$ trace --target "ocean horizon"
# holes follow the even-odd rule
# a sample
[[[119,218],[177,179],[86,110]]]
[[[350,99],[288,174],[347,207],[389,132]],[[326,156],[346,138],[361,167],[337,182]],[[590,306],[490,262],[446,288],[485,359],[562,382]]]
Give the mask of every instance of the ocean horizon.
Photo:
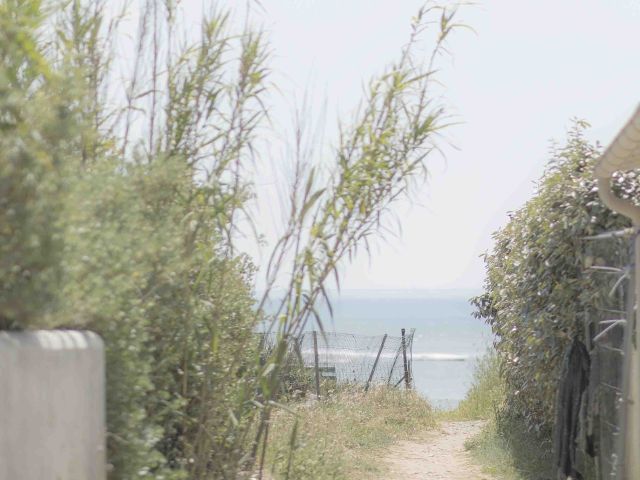
[[[412,353],[412,364],[414,388],[438,408],[454,408],[465,396],[473,380],[473,375],[478,359],[485,355],[492,345],[491,329],[482,321],[473,317],[473,308],[469,302],[470,298],[480,293],[479,290],[466,289],[462,290],[349,290],[330,293],[333,316],[325,305],[318,309],[325,331],[366,335],[383,335],[400,336],[402,327],[408,332],[415,329]],[[307,330],[317,329],[317,325],[309,324]]]

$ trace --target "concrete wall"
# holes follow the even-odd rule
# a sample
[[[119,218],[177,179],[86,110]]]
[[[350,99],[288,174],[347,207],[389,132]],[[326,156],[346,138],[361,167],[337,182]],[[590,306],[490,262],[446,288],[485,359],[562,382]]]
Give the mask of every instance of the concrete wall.
[[[33,332],[0,332],[0,480],[105,480],[105,419],[104,354],[102,341],[95,333],[75,331],[37,331]]]

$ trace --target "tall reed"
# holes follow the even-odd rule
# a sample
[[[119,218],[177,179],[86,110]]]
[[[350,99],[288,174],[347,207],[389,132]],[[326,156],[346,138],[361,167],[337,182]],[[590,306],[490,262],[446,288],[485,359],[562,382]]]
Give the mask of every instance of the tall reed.
[[[339,284],[338,266],[386,229],[389,209],[427,177],[426,159],[438,150],[439,133],[449,122],[434,86],[437,64],[455,24],[456,9],[428,4],[413,20],[410,38],[397,61],[370,82],[360,108],[341,128],[333,166],[326,173],[298,148],[291,188],[288,224],[269,258],[266,290],[256,309],[253,291],[255,266],[237,247],[237,238],[252,221],[249,209],[253,195],[249,165],[256,161],[256,143],[267,126],[269,82],[269,48],[263,33],[246,24],[238,30],[229,11],[213,10],[202,17],[199,32],[185,31],[178,2],[151,0],[118,6],[103,0],[37,1],[0,0],[0,190],[0,249],[0,325],[4,328],[90,328],[104,336],[107,352],[107,411],[110,478],[234,478],[262,469],[271,413],[277,406],[287,343],[311,321],[320,322],[315,305],[327,299],[326,286],[332,278]],[[262,321],[270,322],[280,341],[268,359],[260,358],[252,331]],[[287,285],[275,316],[265,318],[263,308],[279,278]],[[425,58],[419,40],[433,29],[433,48]],[[138,23],[133,40],[125,34],[131,18]],[[303,134],[293,141],[302,147]]]

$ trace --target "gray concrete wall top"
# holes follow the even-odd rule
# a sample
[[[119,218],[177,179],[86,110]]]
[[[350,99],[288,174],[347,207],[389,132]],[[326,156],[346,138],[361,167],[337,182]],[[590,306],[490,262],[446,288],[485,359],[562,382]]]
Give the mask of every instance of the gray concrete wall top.
[[[61,331],[0,332],[0,480],[105,480],[105,383],[104,348],[101,338],[93,332]]]

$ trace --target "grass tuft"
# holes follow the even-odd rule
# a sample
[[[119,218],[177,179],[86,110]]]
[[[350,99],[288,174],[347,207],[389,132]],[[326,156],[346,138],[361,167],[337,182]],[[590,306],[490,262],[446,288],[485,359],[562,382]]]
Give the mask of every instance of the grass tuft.
[[[308,479],[320,480],[327,479],[384,478],[385,467],[378,457],[384,448],[399,440],[417,436],[433,428],[436,423],[434,412],[428,402],[415,392],[386,388],[375,388],[366,393],[356,390],[339,391],[335,395],[317,402],[310,402],[291,405],[295,415],[283,410],[278,412],[271,421],[269,450],[267,455],[268,467],[275,479],[288,478],[299,480]],[[291,456],[289,448],[292,444],[294,448]],[[292,433],[295,429],[296,438],[292,440]]]
[[[500,372],[499,360],[494,352],[490,352],[478,361],[474,377],[474,381],[465,398],[455,410],[440,413],[443,419],[455,421],[476,420],[486,420],[486,424],[479,434],[465,443],[465,447],[482,467],[484,472],[502,480],[546,480],[552,478],[551,472],[552,460],[550,439],[546,436],[529,431],[522,419],[512,413],[508,413],[504,405],[506,390]]]
[[[486,355],[479,359],[474,372],[474,380],[465,398],[458,405],[454,410],[442,412],[441,415],[444,419],[453,421],[476,420],[488,419],[495,414],[497,410],[501,408],[502,403],[505,396],[505,389],[504,384],[500,375],[499,361],[494,351],[489,351]]]
[[[547,480],[552,478],[552,458],[550,440],[528,430],[521,419],[499,413],[494,417],[490,418],[481,433],[466,443],[465,447],[482,467],[484,472],[492,475],[501,480]]]

